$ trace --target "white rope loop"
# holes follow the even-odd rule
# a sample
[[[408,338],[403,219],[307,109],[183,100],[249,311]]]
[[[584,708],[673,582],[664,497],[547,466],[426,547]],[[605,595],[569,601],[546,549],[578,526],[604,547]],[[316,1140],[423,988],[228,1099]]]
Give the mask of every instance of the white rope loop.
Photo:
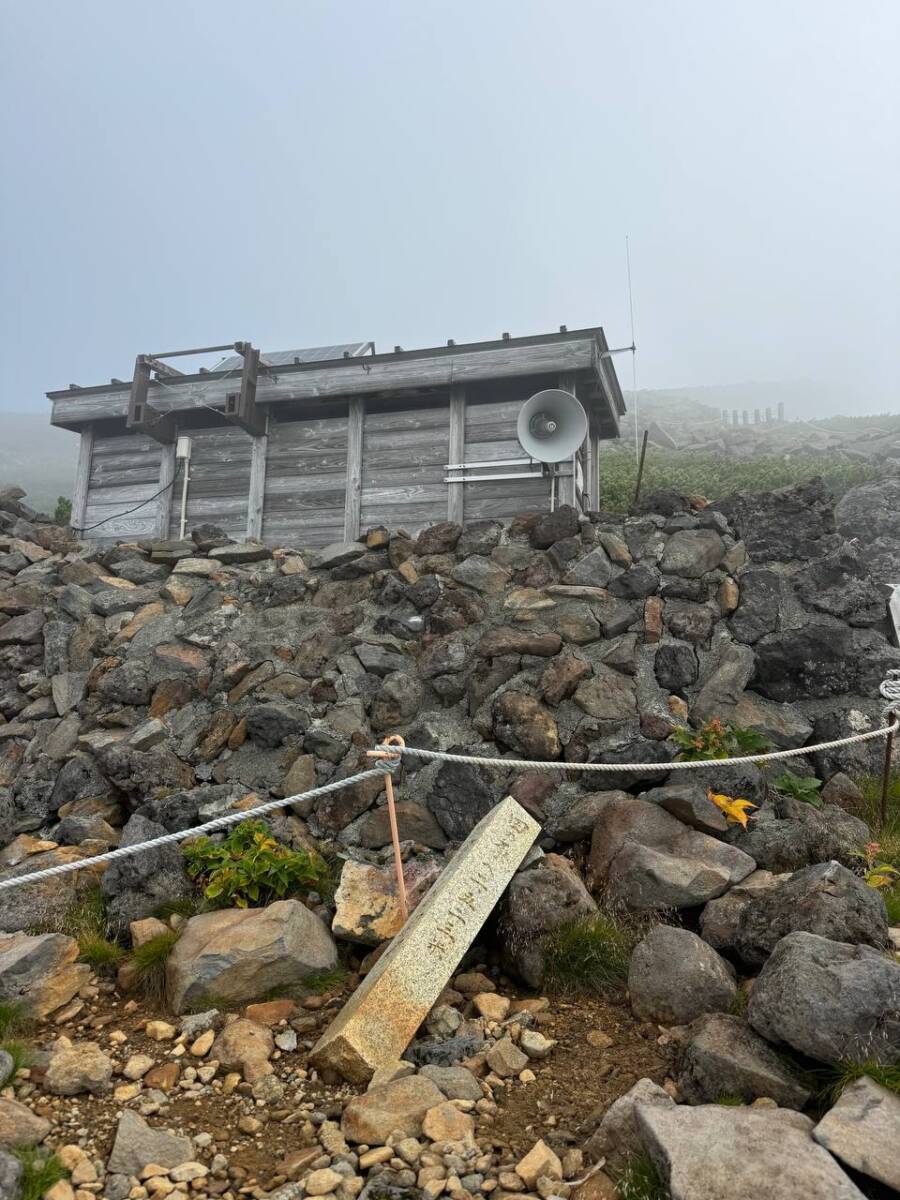
[[[893,669],[888,672],[887,677],[880,686],[880,694],[888,702],[884,711],[889,712],[900,707],[900,669]]]
[[[93,857],[51,867],[26,875],[0,881],[0,891],[126,857],[163,845],[175,843],[225,828],[230,825],[254,819],[302,800],[317,798],[351,786],[364,780],[392,773],[397,761],[380,760],[378,766],[347,778],[330,783],[303,793],[271,801],[243,811],[229,813],[187,830],[169,833],[147,841],[111,850]]]
[[[715,768],[734,763],[761,763],[802,756],[819,751],[886,737],[900,729],[900,719],[890,724],[868,732],[816,744],[780,751],[729,758],[636,763],[587,763],[513,759],[456,754],[405,746],[401,747],[382,745],[377,748],[393,755],[397,761],[401,755],[424,759],[453,762],[505,769],[525,768],[538,771],[572,771],[606,773],[687,770],[692,769]]]

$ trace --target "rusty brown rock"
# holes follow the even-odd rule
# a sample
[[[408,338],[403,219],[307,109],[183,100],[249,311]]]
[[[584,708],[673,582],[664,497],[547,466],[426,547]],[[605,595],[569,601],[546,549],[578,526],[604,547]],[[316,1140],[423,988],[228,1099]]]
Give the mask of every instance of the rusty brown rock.
[[[565,654],[552,658],[541,675],[540,688],[546,702],[554,706],[572,695],[580,682],[591,674],[591,665],[572,654]]]

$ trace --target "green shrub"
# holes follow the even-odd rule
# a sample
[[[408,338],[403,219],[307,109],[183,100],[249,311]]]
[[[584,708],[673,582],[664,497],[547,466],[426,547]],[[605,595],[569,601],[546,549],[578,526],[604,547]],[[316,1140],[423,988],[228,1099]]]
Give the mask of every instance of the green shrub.
[[[247,907],[251,905],[263,906],[291,895],[327,888],[329,876],[327,865],[316,852],[295,851],[277,842],[264,822],[248,820],[239,824],[223,842],[216,843],[205,837],[199,838],[184,847],[187,870],[191,877],[200,881],[205,899],[214,907]]]
[[[798,776],[787,768],[780,777],[773,782],[776,789],[786,795],[809,804],[814,807],[821,808],[823,803],[820,793],[822,786],[822,781],[813,776]]]
[[[176,930],[168,930],[149,939],[132,950],[130,957],[134,970],[134,982],[137,987],[151,1003],[162,1005],[166,995],[166,962],[180,935]]]
[[[887,920],[890,927],[900,925],[900,885],[881,891],[887,913]]]
[[[56,525],[64,527],[68,526],[71,520],[72,510],[72,503],[68,498],[61,496],[57,500],[53,520]]]
[[[545,935],[541,942],[544,965],[544,985],[547,990],[561,994],[600,994],[611,991],[620,991],[624,987],[632,952],[649,927],[647,921],[602,908],[597,914],[565,924]]]
[[[669,1193],[657,1169],[647,1154],[636,1154],[630,1156],[624,1168],[615,1179],[619,1200],[668,1200]]]
[[[743,462],[727,456],[695,451],[668,450],[648,445],[642,482],[642,495],[661,489],[671,488],[683,495],[701,495],[712,501],[739,491],[761,493],[821,476],[836,495],[841,495],[851,487],[879,476],[879,469],[864,464],[850,463],[831,455],[776,457],[762,457]],[[609,447],[600,452],[601,507],[612,512],[627,512],[633,501],[637,470],[634,455],[628,450]]]
[[[749,1000],[749,992],[746,986],[739,985],[730,1003],[728,1012],[732,1015],[742,1016],[746,1013]]]
[[[54,1154],[42,1155],[37,1148],[16,1148],[12,1152],[22,1164],[23,1170],[19,1200],[40,1200],[47,1190],[66,1177],[68,1173],[58,1158]]]
[[[679,727],[672,731],[670,738],[679,748],[679,760],[698,761],[712,759],[723,759],[767,752],[771,744],[764,736],[756,731],[733,724],[727,724],[718,719],[711,719],[697,730]]]
[[[746,1101],[740,1096],[732,1094],[722,1094],[716,1098],[715,1103],[720,1106],[733,1107],[742,1107],[746,1105]]]

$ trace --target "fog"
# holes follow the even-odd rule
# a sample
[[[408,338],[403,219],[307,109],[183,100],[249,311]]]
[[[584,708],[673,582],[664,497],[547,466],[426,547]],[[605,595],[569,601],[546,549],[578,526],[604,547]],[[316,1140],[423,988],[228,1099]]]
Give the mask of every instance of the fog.
[[[900,335],[900,71],[900,9],[895,0],[797,0],[741,5],[712,0],[529,3],[522,0],[379,0],[375,3],[304,0],[154,0],[147,2],[3,0],[3,352],[0,406],[45,412],[44,390],[130,376],[134,354],[248,338],[269,350],[369,338],[381,349],[602,324],[614,346],[631,342],[624,243],[630,241],[639,388],[671,388],[771,381],[796,386],[804,414],[900,410],[896,349]],[[616,360],[624,388],[633,384],[627,355]]]

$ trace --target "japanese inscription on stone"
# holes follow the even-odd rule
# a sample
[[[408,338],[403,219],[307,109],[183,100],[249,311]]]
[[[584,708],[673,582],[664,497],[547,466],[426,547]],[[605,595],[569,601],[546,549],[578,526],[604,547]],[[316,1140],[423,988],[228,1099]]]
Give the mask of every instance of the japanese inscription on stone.
[[[366,1082],[378,1067],[399,1058],[448,981],[541,829],[513,798],[507,797],[480,821],[468,837],[393,942],[315,1046],[311,1058],[318,1067],[330,1067],[354,1082]]]

